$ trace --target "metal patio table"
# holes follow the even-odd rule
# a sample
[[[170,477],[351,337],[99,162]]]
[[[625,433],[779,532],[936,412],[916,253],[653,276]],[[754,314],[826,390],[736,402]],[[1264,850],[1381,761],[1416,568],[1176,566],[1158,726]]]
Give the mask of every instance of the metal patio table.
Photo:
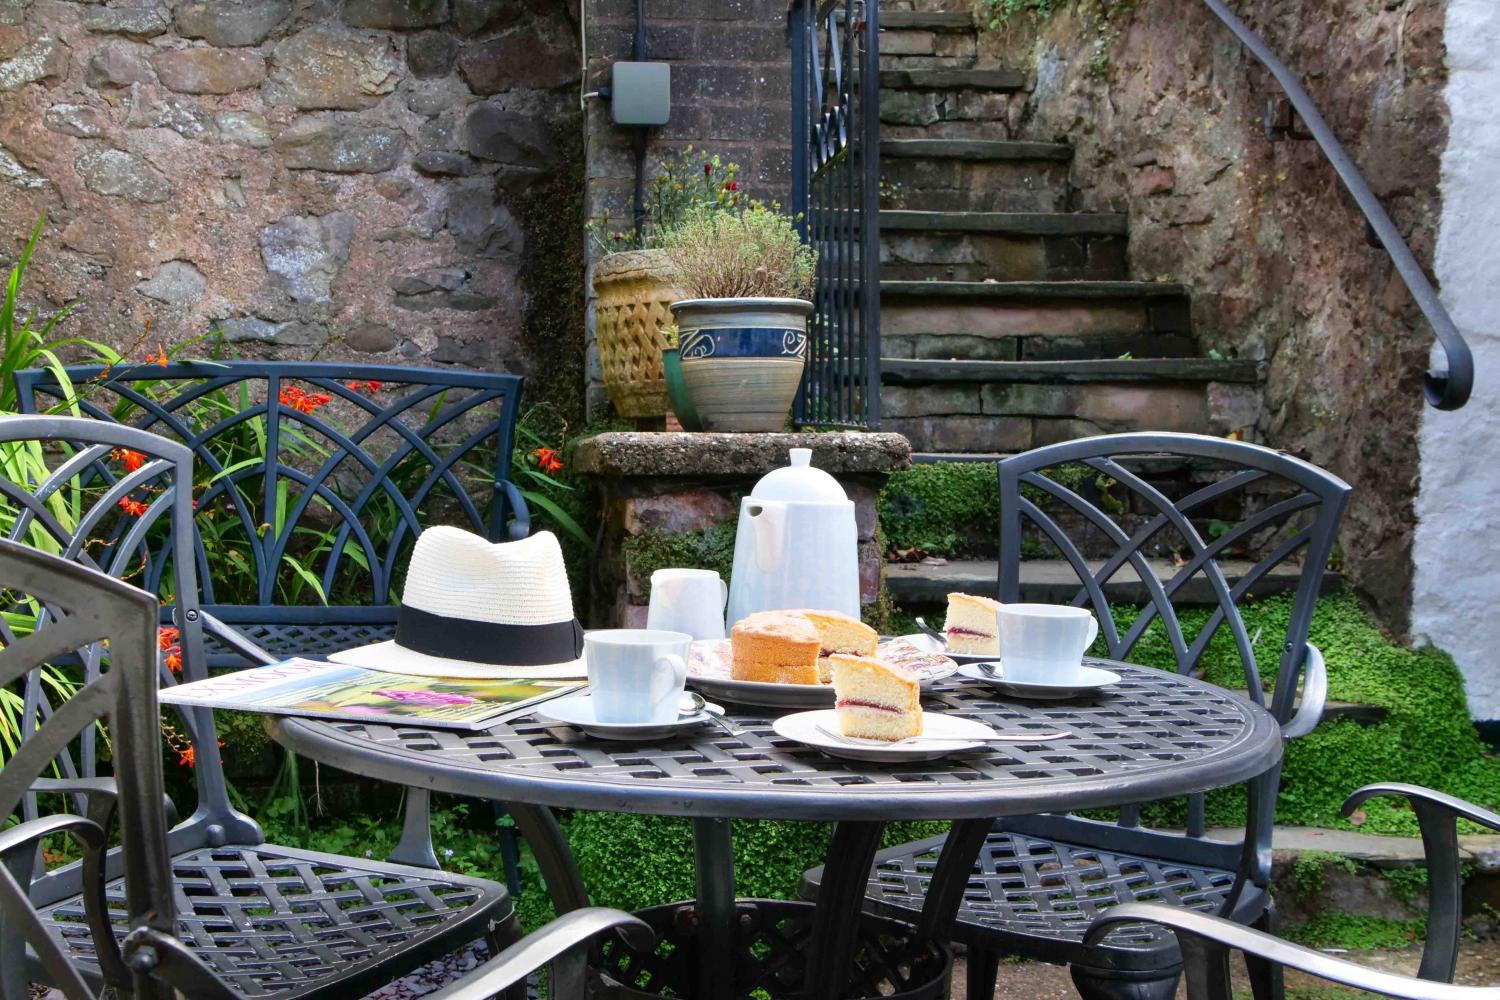
[[[1281,761],[1281,731],[1268,712],[1221,688],[1181,675],[1109,661],[1091,661],[1121,673],[1121,683],[1092,698],[1061,702],[1023,702],[1004,698],[986,685],[952,676],[924,693],[924,710],[961,714],[1005,730],[1066,731],[1074,735],[1056,741],[1005,743],[931,762],[877,765],[837,759],[779,737],[770,730],[776,710],[732,707],[729,718],[745,732],[737,737],[713,727],[649,744],[604,742],[520,714],[481,733],[281,717],[267,720],[272,737],[297,753],[351,772],[409,786],[505,801],[533,850],[559,914],[587,904],[587,893],[550,809],[571,808],[686,817],[693,819],[697,899],[655,912],[657,930],[692,947],[669,949],[677,963],[646,953],[626,963],[637,980],[672,980],[674,995],[713,1000],[744,996],[750,986],[736,980],[754,959],[784,961],[790,945],[763,926],[755,907],[805,907],[803,934],[796,982],[774,981],[783,995],[830,1000],[847,995],[857,956],[866,976],[871,961],[898,968],[941,950],[953,926],[969,873],[994,817],[1127,805],[1233,785],[1265,776]],[[905,956],[872,956],[861,903],[883,825],[892,820],[954,820],[945,849]],[[817,905],[736,900],[729,820],[737,818],[836,821]],[[684,953],[698,956],[693,969],[683,969]],[[896,996],[938,996],[921,990]]]

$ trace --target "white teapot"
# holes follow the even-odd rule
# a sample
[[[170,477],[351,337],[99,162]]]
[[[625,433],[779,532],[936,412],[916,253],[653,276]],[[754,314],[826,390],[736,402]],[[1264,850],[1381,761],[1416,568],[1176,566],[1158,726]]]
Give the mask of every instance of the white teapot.
[[[771,471],[759,480],[750,495],[741,500],[727,617],[731,624],[757,611],[800,608],[839,611],[858,618],[860,611],[857,531],[854,504],[831,474],[810,466],[811,448],[791,448],[789,466]]]

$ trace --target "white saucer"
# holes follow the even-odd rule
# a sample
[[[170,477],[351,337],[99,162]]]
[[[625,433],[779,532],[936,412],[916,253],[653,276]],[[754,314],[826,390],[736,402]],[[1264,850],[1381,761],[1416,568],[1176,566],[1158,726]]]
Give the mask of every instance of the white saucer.
[[[1003,662],[987,661],[962,665],[957,672],[960,676],[984,682],[1007,694],[1024,699],[1047,700],[1064,700],[1093,694],[1122,680],[1120,675],[1111,671],[1086,665],[1082,666],[1080,675],[1065,682],[1024,683],[1005,680]]]
[[[623,741],[644,741],[668,737],[708,724],[712,721],[711,715],[723,715],[723,707],[707,701],[702,710],[665,723],[624,723],[600,721],[596,715],[596,707],[589,692],[585,691],[546,702],[535,710],[535,715],[542,721],[569,725],[591,736],[601,739]]]
[[[994,737],[997,733],[990,727],[975,720],[933,712],[923,713],[923,737],[953,737],[942,742],[925,740],[918,744],[902,746],[856,746],[839,741],[819,731],[819,725],[833,733],[839,732],[836,709],[803,712],[781,716],[773,722],[773,731],[779,736],[814,747],[830,755],[854,760],[893,763],[922,761],[937,758],[956,752],[985,746],[984,742],[975,742],[974,738]]]

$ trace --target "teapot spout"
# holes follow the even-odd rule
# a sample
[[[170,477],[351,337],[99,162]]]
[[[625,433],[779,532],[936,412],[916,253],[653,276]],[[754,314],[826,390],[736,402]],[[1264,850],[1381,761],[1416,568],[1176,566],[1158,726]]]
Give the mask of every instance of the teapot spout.
[[[786,547],[787,509],[784,503],[776,501],[752,500],[746,503],[745,511],[750,520],[754,538],[757,568],[764,572],[779,572],[783,567]]]

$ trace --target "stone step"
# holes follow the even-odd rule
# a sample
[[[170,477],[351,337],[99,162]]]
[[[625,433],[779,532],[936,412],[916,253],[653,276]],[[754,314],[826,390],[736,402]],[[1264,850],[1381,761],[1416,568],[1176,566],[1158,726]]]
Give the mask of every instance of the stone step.
[[[940,563],[885,563],[885,582],[892,599],[903,608],[946,605],[946,594],[957,591],[993,595],[998,583],[998,562],[991,560],[957,560]],[[1071,566],[1063,559],[1028,559],[1021,564],[1022,599],[1048,603],[1064,603],[1073,599],[1080,587]],[[1139,604],[1149,600],[1147,589],[1132,566],[1123,566],[1103,587],[1109,601]],[[1270,571],[1251,589],[1252,599],[1294,591],[1300,576],[1300,567],[1283,565]],[[1176,593],[1180,604],[1210,605],[1216,602],[1211,586],[1202,574],[1196,574]],[[1219,564],[1232,588],[1254,564],[1247,561],[1223,560]],[[1149,563],[1160,581],[1169,580],[1176,571],[1170,559],[1150,559]],[[1325,572],[1322,585],[1324,594],[1335,592],[1343,585],[1340,573]],[[1089,561],[1090,569],[1097,571],[1102,560]]]
[[[882,91],[943,90],[981,91],[1011,93],[1022,90],[1026,82],[1026,73],[1014,70],[1001,68],[933,68],[929,69],[881,69],[880,84]]]
[[[883,140],[881,171],[882,204],[886,209],[949,212],[1005,212],[1050,213],[1065,210],[1069,199],[1068,166],[1072,147],[1059,144],[950,139]]]
[[[977,27],[973,18],[968,12],[881,10],[880,15],[880,28],[887,31],[975,32]]]
[[[921,61],[924,66],[906,65],[883,70],[880,112],[883,135],[890,138],[960,138],[978,140],[1011,138],[1011,122],[1018,118],[1024,106],[1024,93],[1016,90],[961,87],[954,89],[893,88],[885,85],[886,78],[906,80],[955,79],[964,74],[1002,74],[1008,71],[969,69],[959,66],[925,65],[941,61],[933,57],[891,57],[888,61],[905,63]]]
[[[1127,217],[1122,215],[1054,212],[889,210],[881,212],[882,276],[883,280],[1024,281],[1119,280],[1126,276]]]
[[[1174,283],[1086,281],[1028,282],[885,281],[881,283],[882,354],[895,358],[995,360],[1004,361],[1134,357],[1162,358],[1196,355],[1186,287]]]
[[[1265,362],[1251,360],[1196,358],[1143,359],[1089,359],[1065,361],[959,361],[882,358],[882,382],[901,384],[951,383],[993,385],[1006,383],[1079,384],[1095,383],[1188,382],[1256,383],[1264,377]]]
[[[1260,416],[1260,363],[1193,358],[1126,360],[1023,361],[946,361],[882,358],[882,427],[904,434],[917,452],[995,453],[1016,451],[1097,434],[1133,431],[1175,431],[1221,435],[1253,428]]]

